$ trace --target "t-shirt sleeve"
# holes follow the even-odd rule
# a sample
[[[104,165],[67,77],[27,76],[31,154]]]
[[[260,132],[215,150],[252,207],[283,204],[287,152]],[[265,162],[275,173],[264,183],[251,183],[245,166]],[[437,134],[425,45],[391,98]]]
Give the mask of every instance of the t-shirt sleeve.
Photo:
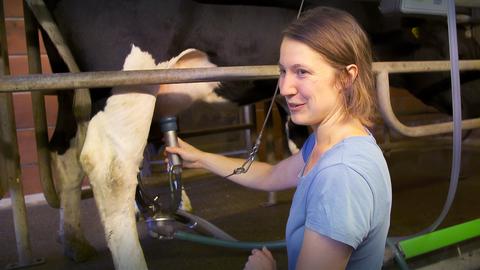
[[[307,208],[306,227],[311,230],[335,240],[346,244],[356,249],[361,242],[366,238],[370,229],[373,216],[373,195],[368,185],[362,176],[344,164],[338,164],[323,169],[317,174],[309,190],[307,197]]]

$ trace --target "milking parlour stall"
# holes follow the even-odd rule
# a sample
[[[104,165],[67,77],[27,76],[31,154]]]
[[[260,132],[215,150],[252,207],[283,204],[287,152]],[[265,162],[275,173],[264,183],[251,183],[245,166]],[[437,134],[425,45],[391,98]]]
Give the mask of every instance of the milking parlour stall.
[[[283,30],[307,10],[320,6],[329,6],[351,13],[365,30],[372,45],[377,109],[374,126],[370,130],[385,157],[391,175],[392,207],[382,269],[480,269],[480,173],[478,163],[480,152],[480,93],[480,2],[473,0],[353,0],[349,1],[307,0],[162,0],[24,0],[5,0],[0,7],[1,78],[0,85],[0,267],[6,269],[243,269],[252,249],[266,247],[272,251],[278,269],[288,269],[285,229],[295,189],[267,192],[246,188],[205,170],[185,168],[179,155],[166,153],[165,146],[178,146],[179,138],[205,151],[242,159],[242,165],[232,171],[232,175],[255,171],[254,160],[275,164],[299,151],[311,130],[292,123],[284,97],[278,93],[279,53]]]

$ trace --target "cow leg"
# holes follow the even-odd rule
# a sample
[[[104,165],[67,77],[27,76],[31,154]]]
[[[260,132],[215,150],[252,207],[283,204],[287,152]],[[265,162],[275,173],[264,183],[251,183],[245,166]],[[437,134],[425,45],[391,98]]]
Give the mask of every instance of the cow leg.
[[[78,158],[78,142],[79,135],[85,128],[78,127],[77,135],[73,140],[72,147],[62,154],[56,152],[52,153],[52,163],[55,169],[57,182],[57,186],[60,198],[60,217],[59,240],[63,245],[65,255],[75,261],[80,262],[84,261],[96,254],[95,250],[88,242],[85,238],[80,223],[80,212],[81,190],[81,185],[85,174],[81,168]]]
[[[155,104],[155,96],[149,94],[133,93],[124,93],[115,95],[109,98],[104,111],[97,114],[89,123],[85,142],[80,157],[80,161],[89,178],[105,232],[108,245],[111,252],[116,269],[147,269],[146,264],[138,237],[134,209],[134,201],[137,182],[137,175],[146,143]]]
[[[84,175],[79,162],[79,154],[86,132],[86,122],[79,123],[78,125],[72,110],[73,102],[73,91],[65,91],[58,94],[58,112],[55,130],[49,143],[49,147],[51,155],[52,169],[56,182],[56,187],[59,194],[60,204],[60,216],[58,240],[62,243],[65,255],[71,259],[78,262],[85,261],[96,253],[93,247],[88,243],[83,234],[80,224],[80,209],[81,185]]]

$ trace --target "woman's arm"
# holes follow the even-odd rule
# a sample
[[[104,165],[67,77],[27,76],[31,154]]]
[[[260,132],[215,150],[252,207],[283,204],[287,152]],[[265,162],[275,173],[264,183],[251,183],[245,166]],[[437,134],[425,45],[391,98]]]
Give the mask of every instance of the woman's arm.
[[[298,153],[274,165],[262,162],[254,161],[247,173],[229,176],[228,179],[241,185],[256,189],[270,191],[280,190],[296,186],[298,179],[298,173],[304,165],[303,157]],[[175,153],[180,155],[183,160],[184,166],[190,168],[203,168],[223,177],[231,174],[233,170],[241,166],[245,161],[244,159],[232,158],[216,154],[204,152],[179,139],[179,147],[167,147],[166,151],[170,153]]]
[[[352,247],[343,243],[322,235],[306,228],[304,233],[304,237],[296,268],[297,270],[316,269],[345,269],[353,249]]]

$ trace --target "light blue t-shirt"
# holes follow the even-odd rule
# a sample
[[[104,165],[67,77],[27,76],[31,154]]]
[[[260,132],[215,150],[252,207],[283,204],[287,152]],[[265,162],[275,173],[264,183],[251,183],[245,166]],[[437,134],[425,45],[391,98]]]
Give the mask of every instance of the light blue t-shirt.
[[[293,198],[286,229],[286,236],[289,265],[289,269],[295,269],[300,251],[302,246],[305,228],[346,244],[354,248],[346,269],[381,269],[384,255],[385,244],[390,222],[391,197],[391,185],[389,171],[384,157],[373,136],[350,136],[329,149],[306,175],[302,176],[303,170],[299,175],[300,180]],[[306,164],[315,143],[315,138],[312,134],[307,140],[302,148],[302,154]]]

